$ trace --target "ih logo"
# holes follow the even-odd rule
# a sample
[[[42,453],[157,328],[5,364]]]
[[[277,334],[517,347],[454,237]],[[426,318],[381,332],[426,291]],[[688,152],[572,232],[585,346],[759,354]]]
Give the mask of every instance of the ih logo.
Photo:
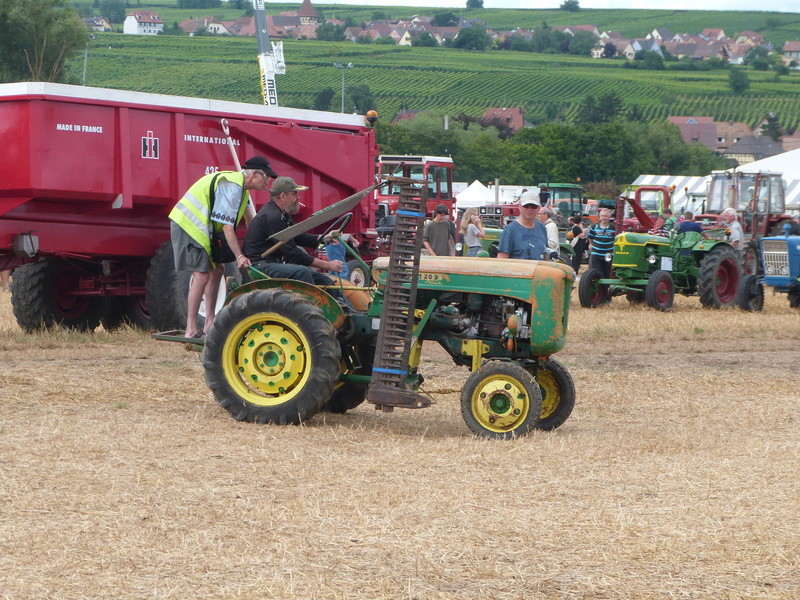
[[[159,138],[155,137],[153,131],[147,131],[147,135],[141,138],[142,142],[142,158],[151,159],[159,159]]]

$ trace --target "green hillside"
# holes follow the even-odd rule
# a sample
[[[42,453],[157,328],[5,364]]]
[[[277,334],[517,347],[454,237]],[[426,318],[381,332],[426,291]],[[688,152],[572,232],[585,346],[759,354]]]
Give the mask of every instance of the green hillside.
[[[800,127],[800,71],[777,78],[772,72],[747,71],[752,86],[742,97],[730,95],[727,70],[699,72],[623,70],[621,60],[588,59],[574,56],[503,51],[471,52],[455,49],[406,47],[292,40],[284,43],[287,73],[277,78],[279,101],[284,106],[309,106],[315,93],[328,86],[338,91],[342,73],[332,65],[336,62],[353,62],[356,67],[346,72],[346,84],[367,84],[374,95],[381,120],[391,119],[402,106],[410,110],[432,109],[478,116],[489,106],[523,106],[530,115],[546,106],[557,109],[569,120],[583,96],[617,92],[628,106],[636,105],[647,120],[662,119],[669,115],[702,114],[721,120],[741,120],[753,125],[769,111],[777,113],[785,127]],[[260,103],[256,43],[253,38],[166,36],[150,37],[99,33],[88,48],[87,85],[113,88]],[[73,79],[80,79],[84,60],[80,55],[72,65]]]

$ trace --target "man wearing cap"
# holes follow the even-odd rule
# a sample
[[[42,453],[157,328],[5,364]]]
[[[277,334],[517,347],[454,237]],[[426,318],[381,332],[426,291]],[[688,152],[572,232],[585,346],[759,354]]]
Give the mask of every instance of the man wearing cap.
[[[249,189],[266,189],[269,178],[278,177],[264,157],[256,156],[245,162],[242,171],[221,171],[203,176],[190,187],[169,214],[171,239],[176,270],[191,270],[192,274],[188,295],[187,319],[185,337],[198,337],[203,334],[198,331],[197,316],[203,296],[206,301],[206,315],[204,329],[208,331],[214,319],[216,301],[224,266],[212,260],[211,237],[214,232],[222,232],[234,256],[238,267],[246,267],[251,263],[242,253],[234,230],[243,216],[247,224],[254,218],[255,210],[251,207]]]
[[[506,226],[502,233],[498,250],[497,258],[511,258],[541,260],[546,250],[547,244],[547,234],[545,226],[536,218],[540,208],[539,198],[536,193],[529,191],[520,195],[520,216]]]
[[[271,277],[301,280],[311,284],[322,285],[331,285],[334,281],[328,276],[312,269],[312,267],[326,271],[341,272],[344,264],[339,260],[325,260],[312,256],[303,247],[317,247],[320,242],[320,236],[308,233],[303,233],[288,241],[263,259],[262,254],[277,243],[271,236],[295,224],[292,217],[300,211],[299,192],[309,188],[298,184],[291,177],[278,177],[273,183],[270,190],[271,199],[260,210],[249,226],[245,240],[244,253],[256,269]]]
[[[454,228],[452,223],[448,219],[449,210],[446,204],[438,204],[434,211],[434,218],[425,225],[423,236],[423,245],[431,256],[453,256],[455,252]]]

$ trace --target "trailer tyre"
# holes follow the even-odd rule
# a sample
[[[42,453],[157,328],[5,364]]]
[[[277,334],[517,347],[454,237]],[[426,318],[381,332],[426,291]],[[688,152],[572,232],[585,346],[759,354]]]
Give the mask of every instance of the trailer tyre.
[[[206,382],[218,403],[240,421],[281,424],[298,424],[309,419],[319,412],[331,396],[340,372],[340,349],[333,326],[313,303],[287,290],[274,289],[248,293],[238,297],[220,311],[207,335],[202,358]]]
[[[762,311],[764,307],[764,289],[763,284],[759,281],[759,277],[755,275],[747,275],[743,277],[738,290],[736,304],[742,309],[749,312],[758,311]]]
[[[13,312],[20,327],[29,333],[57,326],[80,331],[93,331],[100,322],[101,302],[99,297],[79,296],[71,294],[78,288],[81,272],[61,258],[49,257],[38,262],[23,265],[15,270],[11,287]]]
[[[701,262],[698,277],[698,289],[701,304],[707,308],[719,308],[733,306],[736,300],[740,277],[740,258],[736,250],[726,245],[718,245],[708,252]]]
[[[167,241],[160,246],[151,260],[146,275],[146,303],[154,328],[160,331],[176,329],[183,329],[185,322],[185,314],[181,315],[178,297],[178,274],[175,269],[173,253],[171,243]]]
[[[667,271],[659,269],[652,273],[648,280],[645,291],[645,297],[648,305],[661,311],[667,311],[673,306],[675,292],[674,287],[674,282],[671,274]]]
[[[598,269],[589,268],[581,277],[578,288],[578,295],[581,306],[585,308],[595,308],[610,302],[609,286],[597,283],[603,276],[602,272]]]
[[[565,366],[555,359],[551,358],[540,363],[535,376],[542,396],[542,408],[539,420],[535,427],[540,430],[549,431],[556,429],[566,421],[574,408],[575,400],[575,388],[573,379]]]
[[[508,439],[526,434],[536,426],[542,411],[542,396],[538,383],[531,373],[518,364],[501,361],[489,361],[470,375],[465,383],[461,396],[461,405],[462,415],[468,427],[479,436],[499,439]]]
[[[106,331],[113,331],[125,325],[145,331],[154,330],[153,321],[147,309],[144,296],[116,296],[105,299],[104,305],[100,322]]]

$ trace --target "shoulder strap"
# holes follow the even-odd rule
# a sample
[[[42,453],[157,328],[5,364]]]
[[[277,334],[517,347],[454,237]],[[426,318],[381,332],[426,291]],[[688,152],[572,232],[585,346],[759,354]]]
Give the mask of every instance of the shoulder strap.
[[[213,212],[215,201],[215,184],[221,173],[217,172],[214,176],[211,181],[210,186],[210,191],[209,195],[210,199],[209,208],[209,217]]]

